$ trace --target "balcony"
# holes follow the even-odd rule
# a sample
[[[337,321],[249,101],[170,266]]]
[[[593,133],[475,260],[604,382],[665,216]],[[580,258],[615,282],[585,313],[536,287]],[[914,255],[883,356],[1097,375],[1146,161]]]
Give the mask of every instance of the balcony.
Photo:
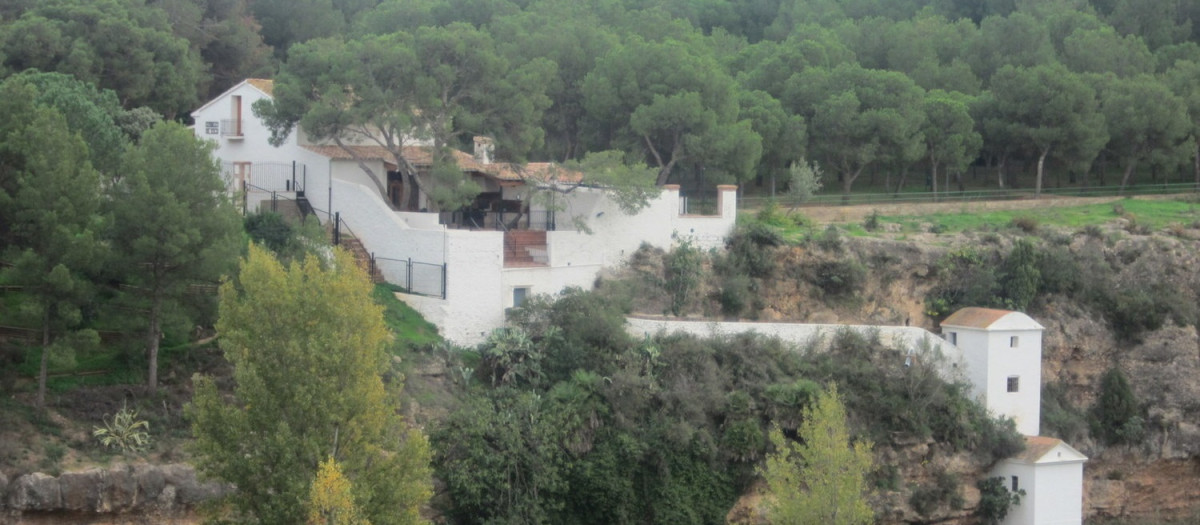
[[[244,138],[243,131],[244,121],[240,119],[228,119],[224,120],[221,120],[220,131],[220,135],[230,140],[239,140]]]

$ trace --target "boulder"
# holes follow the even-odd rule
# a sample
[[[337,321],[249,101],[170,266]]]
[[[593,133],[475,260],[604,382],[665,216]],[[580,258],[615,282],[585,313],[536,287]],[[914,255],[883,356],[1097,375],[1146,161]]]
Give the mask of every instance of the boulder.
[[[62,503],[60,487],[58,479],[43,473],[33,473],[19,477],[10,484],[7,501],[10,509],[20,511],[32,510],[41,511],[58,510]]]

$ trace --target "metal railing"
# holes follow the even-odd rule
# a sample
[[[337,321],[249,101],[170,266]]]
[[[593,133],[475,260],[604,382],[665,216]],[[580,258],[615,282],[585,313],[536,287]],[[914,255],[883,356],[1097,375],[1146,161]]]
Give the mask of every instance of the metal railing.
[[[244,120],[240,119],[224,119],[220,121],[220,136],[225,137],[243,137],[243,130]]]
[[[306,198],[302,192],[297,192],[293,198],[290,192],[283,192],[266,189],[243,181],[242,194],[242,208],[243,216],[248,214],[251,194],[270,194],[270,212],[279,212],[279,205],[280,201],[289,201],[294,202],[301,216],[301,220],[305,220],[310,215],[316,215],[317,211]],[[258,211],[260,212],[264,211],[260,205]]]
[[[554,231],[556,227],[555,211],[547,210],[526,213],[520,212],[503,212],[476,210],[460,210],[452,212],[440,212],[439,217],[439,223],[450,227],[474,229],[503,230],[535,230]]]
[[[447,267],[446,263],[437,264],[414,261],[410,258],[405,260],[371,256],[372,270],[378,270],[382,275],[385,281],[400,288],[406,293],[445,299],[447,286]]]
[[[876,193],[828,194],[816,195],[799,206],[825,206],[900,203],[961,202],[1034,199],[1034,190],[1029,188],[1015,189],[973,190],[964,191],[926,192]],[[1041,197],[1101,197],[1196,193],[1200,188],[1196,183],[1131,184],[1123,189],[1119,186],[1103,186],[1056,188],[1043,188]],[[739,207],[753,207],[763,205],[772,199],[767,196],[741,197]]]
[[[718,200],[718,194],[715,192],[691,192],[680,194],[680,214],[685,215],[708,216],[719,216],[722,211],[717,208]]]

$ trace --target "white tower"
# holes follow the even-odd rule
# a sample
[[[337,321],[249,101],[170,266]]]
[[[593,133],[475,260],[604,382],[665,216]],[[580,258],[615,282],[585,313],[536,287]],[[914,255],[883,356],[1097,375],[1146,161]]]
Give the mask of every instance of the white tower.
[[[992,414],[1015,419],[1017,431],[1026,436],[1038,436],[1040,426],[1040,405],[1042,334],[1044,327],[1023,313],[1003,310],[971,307],[957,311],[941,323],[943,334],[948,341],[962,350],[973,392]]]

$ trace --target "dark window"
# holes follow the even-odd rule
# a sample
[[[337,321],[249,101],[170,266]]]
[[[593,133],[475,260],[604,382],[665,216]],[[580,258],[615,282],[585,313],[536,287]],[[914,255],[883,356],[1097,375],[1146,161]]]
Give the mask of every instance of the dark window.
[[[513,307],[521,307],[526,300],[528,295],[529,289],[528,287],[513,288]]]
[[[1019,490],[1018,477],[1014,475],[1015,476],[1011,476],[1011,492],[1016,492]]]
[[[955,332],[949,332],[948,335],[948,339],[951,344],[957,344],[957,333]]]
[[[1017,336],[1014,336],[1010,337],[1010,347],[1014,348],[1018,347],[1019,343],[1019,337]]]
[[[1019,391],[1019,376],[1010,376],[1007,380],[1007,391],[1011,393]]]

